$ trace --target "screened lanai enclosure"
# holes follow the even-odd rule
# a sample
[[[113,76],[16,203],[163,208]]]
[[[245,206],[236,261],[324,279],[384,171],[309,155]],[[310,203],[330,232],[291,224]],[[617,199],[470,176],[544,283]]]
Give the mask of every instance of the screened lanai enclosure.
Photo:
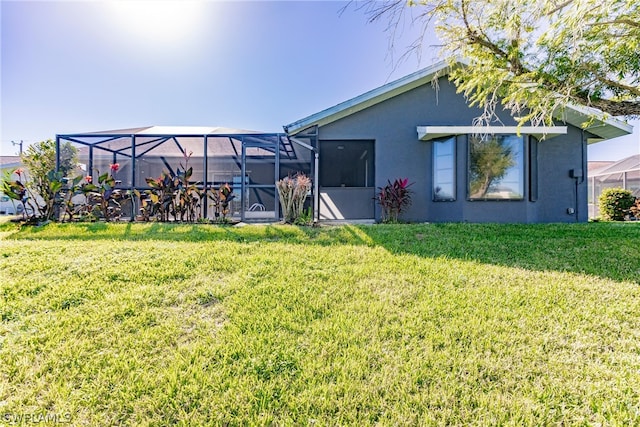
[[[605,188],[622,188],[631,191],[632,195],[636,197],[640,197],[640,154],[636,154],[612,163],[589,173],[589,214],[591,219],[600,216],[598,201],[600,195]]]
[[[172,174],[193,167],[193,173],[189,181],[205,192],[227,184],[232,188],[234,197],[229,206],[229,217],[241,221],[276,221],[281,217],[276,183],[280,179],[301,172],[312,178],[316,168],[315,150],[311,141],[289,138],[286,134],[264,133],[217,127],[171,127],[155,126],[151,127],[73,134],[57,135],[56,140],[59,166],[64,159],[60,159],[60,146],[68,142],[77,149],[77,156],[82,172],[96,181],[99,175],[110,171],[111,165],[118,164],[118,168],[114,175],[118,189],[143,191],[151,189],[146,178],[159,178],[163,173]],[[214,205],[208,197],[200,200],[200,217],[205,218],[214,218]],[[133,197],[123,209],[123,217],[130,216],[133,220],[140,208],[140,201]],[[307,202],[309,206],[314,206],[311,193]]]

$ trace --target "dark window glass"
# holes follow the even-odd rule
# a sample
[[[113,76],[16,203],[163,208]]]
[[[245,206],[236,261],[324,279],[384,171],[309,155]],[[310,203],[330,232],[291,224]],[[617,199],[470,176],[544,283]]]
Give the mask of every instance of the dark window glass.
[[[339,141],[326,141],[320,141],[320,185],[324,187],[374,187],[374,141],[351,140]]]

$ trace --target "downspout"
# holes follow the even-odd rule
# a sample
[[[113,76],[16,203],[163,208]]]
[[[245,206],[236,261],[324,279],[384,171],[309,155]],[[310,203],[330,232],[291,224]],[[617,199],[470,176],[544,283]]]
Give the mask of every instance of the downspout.
[[[580,223],[579,216],[580,218],[579,199],[579,186],[585,182],[585,177],[587,172],[586,151],[586,142],[585,133],[584,129],[581,129],[581,164],[580,166],[583,172],[581,177],[574,177],[575,183],[575,221]]]

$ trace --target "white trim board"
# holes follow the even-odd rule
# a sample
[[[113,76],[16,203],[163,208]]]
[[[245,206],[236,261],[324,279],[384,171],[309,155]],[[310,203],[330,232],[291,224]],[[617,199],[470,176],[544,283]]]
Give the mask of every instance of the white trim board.
[[[463,134],[482,135],[507,134],[526,134],[531,135],[539,139],[545,138],[547,139],[559,135],[567,134],[567,126],[523,126],[519,127],[515,126],[417,126],[418,139],[422,141],[427,141],[444,137]]]

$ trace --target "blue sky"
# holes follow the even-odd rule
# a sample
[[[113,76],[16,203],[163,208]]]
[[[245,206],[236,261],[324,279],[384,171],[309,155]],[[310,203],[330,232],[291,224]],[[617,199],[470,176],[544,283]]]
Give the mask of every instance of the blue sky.
[[[342,12],[345,2],[263,1],[251,2],[183,1],[1,1],[1,30],[1,129],[0,152],[6,156],[19,150],[10,142],[22,140],[27,144],[54,137],[58,133],[71,133],[153,125],[223,126],[280,133],[283,125],[329,107],[438,61],[436,48],[425,48],[420,61],[414,56],[398,64],[397,58],[421,31],[407,23],[391,57],[384,22],[368,23],[364,12],[352,6]],[[637,120],[634,135],[589,147],[589,160],[615,160],[640,152]]]

